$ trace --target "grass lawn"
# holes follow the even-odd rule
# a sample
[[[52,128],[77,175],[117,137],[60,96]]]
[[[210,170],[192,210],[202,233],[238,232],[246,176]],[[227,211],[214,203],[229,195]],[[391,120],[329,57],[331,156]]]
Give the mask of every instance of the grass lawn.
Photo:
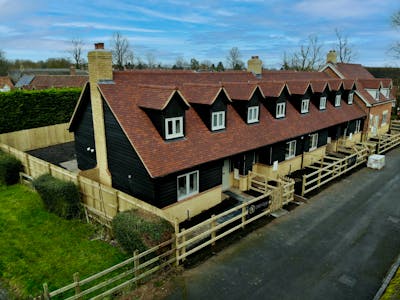
[[[386,289],[384,294],[382,295],[381,300],[396,300],[400,299],[400,268],[399,268]]]
[[[98,240],[89,240],[95,233],[95,226],[77,221],[67,221],[45,211],[39,195],[23,185],[15,185],[10,187],[0,186],[0,281],[4,282],[18,297],[25,298],[31,295],[35,296],[42,292],[42,283],[47,282],[51,291],[71,283],[74,272],[79,272],[81,279],[107,268],[127,258],[127,256],[117,249],[106,243]]]

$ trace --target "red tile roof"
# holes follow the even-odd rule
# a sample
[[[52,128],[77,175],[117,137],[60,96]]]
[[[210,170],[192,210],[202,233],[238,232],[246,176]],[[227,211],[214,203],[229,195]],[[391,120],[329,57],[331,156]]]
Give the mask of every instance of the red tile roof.
[[[328,84],[326,80],[313,80],[309,83],[311,83],[311,87],[313,92],[316,93],[321,93],[325,91],[325,90],[328,86]]]
[[[337,63],[335,66],[340,73],[346,78],[350,78],[357,79],[355,78],[362,79],[371,79],[375,78],[369,71],[360,64],[341,63]]]
[[[251,83],[240,83],[236,82],[236,83],[231,82],[229,83],[223,83],[224,87],[227,91],[231,99],[236,100],[242,100],[246,101],[250,100],[254,93],[258,88],[257,84],[255,82]]]
[[[140,107],[158,110],[163,110],[167,106],[169,102],[173,97],[175,93],[179,93],[177,87],[171,86],[166,86],[144,85],[139,85],[136,90],[137,101],[137,105]],[[185,104],[190,108],[190,105],[183,96],[181,97]]]
[[[0,89],[4,88],[6,86],[4,85],[8,85],[12,90],[14,87],[14,85],[11,80],[8,76],[0,76]]]
[[[73,87],[82,88],[89,78],[87,75],[35,75],[35,76],[27,88],[32,89],[39,89],[56,88],[60,88]]]
[[[259,85],[265,97],[279,97],[283,91],[286,86],[286,83],[283,81],[262,81],[257,85]]]
[[[225,89],[219,84],[201,84],[185,83],[181,86],[180,90],[185,98],[189,103],[203,104],[210,105],[214,103],[221,91],[223,91],[227,96],[230,101],[229,95],[228,97]]]
[[[304,81],[304,80],[302,81],[289,81],[288,80],[287,85],[289,92],[289,93],[299,95],[304,95],[309,87],[310,86],[310,82],[308,81]]]
[[[269,80],[283,80],[287,81],[292,80],[298,80],[327,79],[331,77],[329,75],[322,72],[300,71],[283,70],[275,71],[263,70],[262,75],[262,79]]]
[[[183,76],[169,72],[161,73],[152,72],[153,76],[147,76],[146,72],[140,73],[114,72],[114,84],[99,84],[102,93],[115,116],[152,177],[160,177],[208,162],[220,159],[299,136],[348,121],[364,117],[363,111],[356,105],[343,105],[337,109],[328,102],[326,111],[320,111],[315,105],[310,105],[310,113],[301,115],[289,102],[287,106],[286,118],[277,120],[269,112],[264,105],[260,105],[260,122],[249,126],[243,120],[232,106],[228,104],[226,116],[226,130],[216,133],[209,130],[194,109],[187,110],[185,120],[185,138],[175,141],[164,141],[145,112],[137,105],[142,101],[137,87],[138,81],[144,83],[145,77],[152,82],[163,83],[180,81],[184,91],[184,82],[200,82],[215,79],[226,79],[222,73],[217,76],[199,73],[187,73]],[[284,85],[280,83],[272,84],[261,83],[260,86],[273,86],[276,90],[283,90]],[[248,75],[228,75],[230,80],[237,76],[243,80]],[[167,78],[169,73],[173,78]]]

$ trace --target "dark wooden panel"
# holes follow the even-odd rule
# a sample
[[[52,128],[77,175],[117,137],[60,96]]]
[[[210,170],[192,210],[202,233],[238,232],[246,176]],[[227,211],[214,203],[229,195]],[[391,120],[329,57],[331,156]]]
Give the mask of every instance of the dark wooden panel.
[[[91,149],[95,149],[95,144],[93,124],[92,109],[91,105],[90,98],[86,99],[82,99],[86,104],[81,109],[81,116],[79,116],[80,120],[76,122],[76,125],[74,130],[75,140],[75,149],[77,157],[78,167],[81,170],[86,170],[91,169],[95,167],[97,163],[96,158],[96,151],[92,152]],[[90,97],[90,95],[83,95],[86,97]]]
[[[108,166],[112,176],[112,185],[116,188],[140,199],[150,203],[155,204],[155,194],[153,181],[147,172],[143,164],[127,138],[107,104],[103,101],[105,119],[106,135],[107,144]]]

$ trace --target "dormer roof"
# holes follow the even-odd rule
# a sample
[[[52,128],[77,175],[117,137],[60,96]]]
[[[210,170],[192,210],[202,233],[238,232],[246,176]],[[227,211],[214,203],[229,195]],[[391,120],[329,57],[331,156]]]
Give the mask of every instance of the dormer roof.
[[[259,83],[259,85],[265,97],[275,97],[275,98],[280,96],[284,90],[286,86],[286,83],[283,81],[263,81]]]
[[[310,86],[310,82],[308,81],[301,81],[295,80],[297,81],[287,81],[287,83],[286,83],[288,87],[289,93],[293,95],[293,94],[298,95],[302,95],[306,94],[307,91]]]
[[[220,94],[220,93],[224,93],[229,101],[232,102],[224,87],[220,84],[206,84],[186,83],[182,84],[180,89],[182,93],[189,103],[192,103],[208,105],[212,105]]]
[[[188,109],[190,105],[180,92],[177,87],[173,86],[168,86],[146,85],[139,85],[137,91],[137,96],[138,98],[137,103],[138,107],[158,110],[162,110],[165,108],[176,93],[180,95],[180,97]]]
[[[259,89],[257,83],[253,82],[254,83],[249,82],[245,83],[237,82],[224,82],[223,85],[232,100],[239,100],[246,101],[250,100],[257,89]]]

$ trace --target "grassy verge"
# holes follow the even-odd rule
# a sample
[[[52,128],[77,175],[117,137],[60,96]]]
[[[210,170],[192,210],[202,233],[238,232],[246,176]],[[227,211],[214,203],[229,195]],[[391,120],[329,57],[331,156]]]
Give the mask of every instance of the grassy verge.
[[[81,279],[116,264],[126,258],[119,250],[99,240],[89,240],[95,233],[95,227],[89,224],[84,224],[78,221],[67,221],[45,211],[40,198],[37,193],[22,185],[15,185],[10,187],[0,186],[0,278],[18,297],[25,298],[31,295],[38,295],[42,290],[42,284],[47,281],[50,291],[71,283],[74,272],[80,272]]]
[[[400,269],[398,269],[395,275],[392,279],[390,283],[386,289],[384,294],[382,295],[381,300],[396,300],[400,299]]]

